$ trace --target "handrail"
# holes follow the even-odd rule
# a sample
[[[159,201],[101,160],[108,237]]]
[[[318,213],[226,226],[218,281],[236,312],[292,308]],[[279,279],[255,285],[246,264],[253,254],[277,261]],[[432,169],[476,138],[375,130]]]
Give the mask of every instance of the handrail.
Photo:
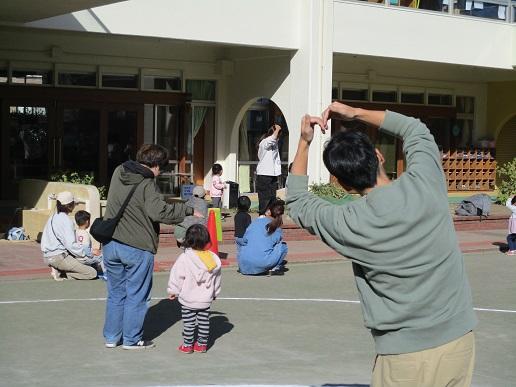
[[[510,23],[516,23],[516,0],[461,0],[463,7],[458,7],[459,0],[435,0],[441,9],[436,9],[420,8],[420,0],[413,0],[409,2],[408,0],[358,0],[361,2],[367,2],[372,5],[392,8],[394,7],[409,8],[432,12],[438,12],[442,14],[449,14],[455,16],[477,18],[493,20]],[[495,17],[493,14],[487,16],[470,14],[472,12],[482,12],[483,8],[486,5],[496,5],[499,7],[506,7],[504,11],[499,9]],[[356,2],[357,0],[334,0],[335,2],[344,3],[351,1]],[[481,8],[475,7],[475,4],[482,4]],[[498,18],[501,14],[505,18]],[[403,1],[406,5],[400,5]]]

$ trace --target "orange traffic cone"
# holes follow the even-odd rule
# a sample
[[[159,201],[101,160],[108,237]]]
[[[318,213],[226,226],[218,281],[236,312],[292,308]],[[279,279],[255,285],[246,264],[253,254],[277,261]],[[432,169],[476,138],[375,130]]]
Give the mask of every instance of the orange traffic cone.
[[[210,240],[211,242],[209,248],[209,250],[218,255],[219,254],[218,249],[218,243],[216,225],[215,213],[213,211],[209,211],[209,213],[207,225],[208,232],[210,236]]]

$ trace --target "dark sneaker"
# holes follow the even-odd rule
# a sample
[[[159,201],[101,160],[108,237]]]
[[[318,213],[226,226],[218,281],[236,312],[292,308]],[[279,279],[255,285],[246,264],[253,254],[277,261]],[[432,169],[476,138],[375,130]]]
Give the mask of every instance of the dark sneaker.
[[[285,274],[284,270],[278,269],[272,269],[274,270],[269,270],[269,276],[283,276]]]
[[[148,349],[153,348],[156,346],[155,345],[152,341],[148,340],[141,340],[136,343],[131,345],[122,345],[123,349],[129,350]]]
[[[178,348],[179,351],[186,354],[190,354],[194,351],[194,347],[192,345],[186,346],[183,344],[181,344]]]
[[[199,353],[203,353],[207,352],[207,344],[200,344],[196,342],[193,347],[193,351]]]
[[[115,348],[120,345],[122,344],[120,342],[114,343],[106,342],[105,345],[106,348]]]

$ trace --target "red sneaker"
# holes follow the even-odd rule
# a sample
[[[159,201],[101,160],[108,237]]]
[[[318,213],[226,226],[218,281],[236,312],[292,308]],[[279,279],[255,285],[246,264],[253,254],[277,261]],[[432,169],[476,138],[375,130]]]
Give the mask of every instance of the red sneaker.
[[[194,351],[194,347],[192,345],[186,346],[183,344],[181,344],[178,348],[179,351],[186,354],[190,354]]]
[[[193,350],[194,352],[203,353],[207,352],[207,344],[200,344],[196,342],[193,347]]]

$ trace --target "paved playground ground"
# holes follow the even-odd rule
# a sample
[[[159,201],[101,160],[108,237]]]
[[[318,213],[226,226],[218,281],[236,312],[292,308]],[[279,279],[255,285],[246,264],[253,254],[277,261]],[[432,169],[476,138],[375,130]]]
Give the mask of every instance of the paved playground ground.
[[[152,304],[145,324],[146,336],[157,343],[156,349],[140,351],[104,348],[102,334],[105,300],[105,284],[100,281],[74,281],[54,282],[50,278],[29,280],[0,280],[0,386],[101,386],[234,385],[272,384],[277,385],[337,385],[368,386],[374,357],[373,341],[364,327],[350,263],[345,260],[330,262],[292,264],[285,277],[246,277],[239,275],[234,267],[224,269],[222,295],[212,306],[212,346],[206,354],[181,355],[176,349],[181,340],[182,323],[177,303],[165,300],[167,273],[155,273]],[[465,259],[480,323],[476,329],[477,358],[473,381],[474,386],[516,386],[516,259],[495,251],[466,254]]]

